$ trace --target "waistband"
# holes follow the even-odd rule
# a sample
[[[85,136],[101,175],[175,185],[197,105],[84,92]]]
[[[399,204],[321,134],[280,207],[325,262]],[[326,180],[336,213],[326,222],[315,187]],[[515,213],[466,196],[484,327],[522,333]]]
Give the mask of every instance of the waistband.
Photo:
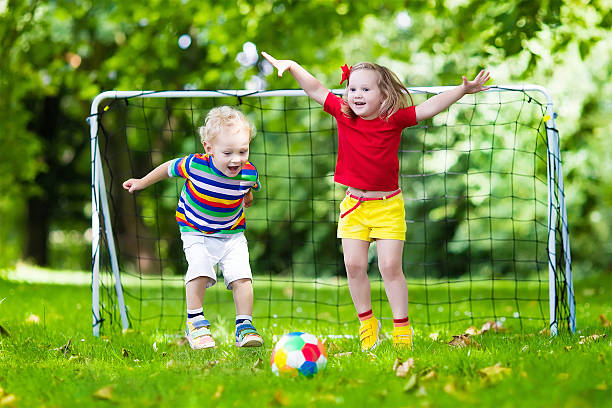
[[[393,197],[401,193],[401,188],[388,195],[380,197],[362,197],[351,194],[347,191],[346,195],[358,201],[353,207],[352,207],[340,215],[340,218],[343,218],[350,213],[356,209],[362,202],[369,201],[385,200]]]

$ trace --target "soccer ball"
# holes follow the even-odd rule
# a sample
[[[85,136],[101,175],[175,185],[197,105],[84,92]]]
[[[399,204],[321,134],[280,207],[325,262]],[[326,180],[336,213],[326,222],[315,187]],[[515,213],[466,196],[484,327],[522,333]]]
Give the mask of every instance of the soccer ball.
[[[276,344],[271,355],[271,369],[277,376],[281,373],[286,373],[293,375],[301,374],[307,377],[312,376],[325,368],[327,360],[327,355],[324,344],[315,336],[311,334],[302,332],[292,332],[282,336]]]

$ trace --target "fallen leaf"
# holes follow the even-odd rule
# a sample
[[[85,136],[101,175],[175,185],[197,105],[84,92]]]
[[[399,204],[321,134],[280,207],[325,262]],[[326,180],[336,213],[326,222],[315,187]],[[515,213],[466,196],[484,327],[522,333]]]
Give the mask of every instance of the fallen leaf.
[[[415,373],[411,375],[405,385],[403,390],[404,392],[408,392],[413,391],[417,384],[418,377],[416,373]]]
[[[611,325],[611,321],[606,318],[603,314],[600,314],[599,316],[601,323],[603,327],[609,327]]]
[[[429,370],[426,374],[421,377],[422,382],[423,381],[426,381],[431,380],[436,378],[436,372],[433,370]]]
[[[224,386],[220,384],[219,384],[215,392],[212,397],[212,399],[219,399],[222,397],[224,390]]]
[[[17,398],[15,394],[9,394],[2,396],[0,399],[0,406],[14,406],[17,400]]]
[[[449,346],[454,347],[461,348],[471,346],[480,349],[481,345],[469,337],[471,336],[466,334],[462,334],[460,335],[454,335],[452,340],[448,343]]]
[[[40,322],[40,317],[34,314],[30,314],[26,319],[26,323],[30,323],[39,324]]]
[[[130,353],[130,351],[124,348],[122,348],[121,351],[123,357],[128,357]]]
[[[406,362],[402,362],[398,357],[395,362],[393,367],[396,374],[396,376],[401,377],[407,377],[406,376],[410,370],[410,369],[414,367],[414,360],[413,358],[409,358]]]
[[[443,388],[443,391],[448,394],[453,394],[456,392],[456,388],[453,382],[449,382],[445,384]]]
[[[470,326],[465,330],[465,334],[470,335],[477,335],[481,333],[475,326]]]
[[[114,388],[116,386],[112,385],[109,385],[99,389],[92,394],[95,398],[107,400],[112,400]]]
[[[274,405],[283,406],[288,406],[290,402],[287,396],[279,390],[277,390],[272,401],[273,406]]]
[[[493,366],[486,367],[480,370],[479,371],[484,381],[492,383],[496,383],[502,380],[505,375],[509,375],[512,371],[511,368],[502,366],[501,363],[498,363]]]
[[[550,335],[550,330],[549,328],[545,328],[539,331],[540,336],[541,335],[551,336]]]
[[[258,358],[254,363],[252,367],[252,369],[261,369],[263,364],[263,360],[260,358]]]
[[[483,325],[481,329],[481,333],[485,333],[491,330],[495,331],[493,332],[507,331],[507,329],[503,327],[502,327],[501,323],[494,321],[489,321],[484,324]]]
[[[333,355],[341,352],[342,349],[334,342],[327,339],[325,339],[324,344],[329,355]]]
[[[579,340],[578,344],[582,345],[588,343],[598,341],[602,339],[607,337],[607,334],[594,334],[586,337],[584,336],[580,336],[580,340]]]

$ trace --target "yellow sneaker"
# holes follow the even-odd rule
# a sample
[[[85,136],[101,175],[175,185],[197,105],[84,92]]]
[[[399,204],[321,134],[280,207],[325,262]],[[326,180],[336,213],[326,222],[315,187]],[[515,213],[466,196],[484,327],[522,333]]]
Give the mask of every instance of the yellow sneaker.
[[[408,325],[409,326],[394,327],[393,336],[393,343],[394,347],[399,348],[408,348],[412,350],[414,330],[413,330],[412,326]]]
[[[371,351],[375,349],[380,342],[380,334],[381,324],[374,316],[369,319],[361,322],[359,333],[360,337],[362,351]]]

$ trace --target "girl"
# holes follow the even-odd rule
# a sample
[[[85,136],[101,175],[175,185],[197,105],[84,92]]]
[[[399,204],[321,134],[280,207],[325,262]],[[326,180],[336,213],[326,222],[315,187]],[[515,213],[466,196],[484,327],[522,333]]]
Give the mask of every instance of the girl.
[[[323,106],[324,110],[336,118],[338,131],[338,154],[334,180],[348,187],[340,208],[341,212],[338,228],[338,235],[342,242],[349,289],[360,321],[360,338],[362,351],[370,351],[380,343],[380,323],[372,314],[370,281],[367,276],[368,248],[373,240],[377,240],[378,264],[392,312],[394,321],[393,344],[397,347],[412,347],[413,332],[408,319],[408,291],[402,268],[402,257],[406,228],[403,197],[398,183],[399,167],[398,152],[402,130],[434,116],[464,96],[488,89],[484,84],[489,80],[489,73],[483,70],[470,82],[463,76],[463,84],[433,97],[416,106],[409,106],[407,99],[408,91],[394,73],[385,67],[367,61],[350,67],[343,65],[341,85],[346,80],[347,84],[342,98],[335,96],[314,77],[297,63],[290,60],[278,60],[263,51],[262,56],[277,69],[279,77],[288,70],[309,97]]]

